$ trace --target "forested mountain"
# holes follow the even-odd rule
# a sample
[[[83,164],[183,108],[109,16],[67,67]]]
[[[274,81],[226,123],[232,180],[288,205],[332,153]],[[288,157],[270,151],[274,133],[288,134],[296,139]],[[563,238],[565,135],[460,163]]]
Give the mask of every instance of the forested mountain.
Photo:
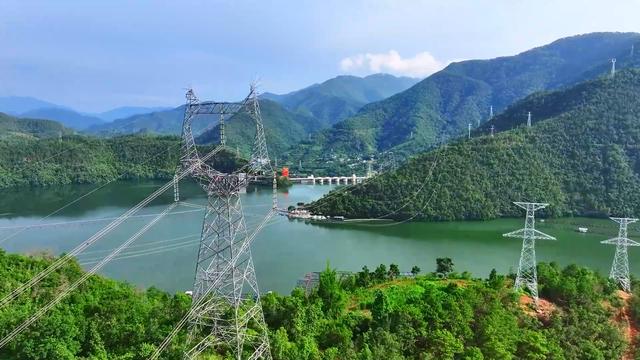
[[[274,101],[263,99],[259,101],[265,132],[265,136],[271,157],[276,156],[324,126],[316,118],[299,113],[289,111]],[[244,154],[249,154],[254,143],[255,129],[255,122],[247,113],[241,113],[225,121],[225,134],[227,144],[233,148],[237,148]],[[200,144],[219,143],[220,137],[219,124],[206,131],[196,138],[196,142]]]
[[[339,76],[328,80],[320,84],[315,84],[297,91],[281,95],[266,93],[261,97],[275,101],[283,105],[289,110],[302,113],[316,118],[328,126],[332,125],[354,114],[365,105],[372,102],[378,101],[407,89],[419,81],[419,79],[404,77],[397,77],[387,74],[375,74],[366,77],[348,76]]]
[[[103,112],[95,114],[95,116],[108,122],[137,115],[150,113],[169,110],[173,108],[167,107],[150,107],[128,106],[122,106],[124,107],[119,107]]]
[[[313,205],[314,210],[321,213],[346,215],[350,217],[386,217],[400,219],[452,220],[457,219],[485,219],[503,216],[521,216],[520,210],[512,205],[512,201],[532,201],[547,202],[552,205],[545,211],[548,215],[571,215],[626,216],[640,213],[640,152],[637,145],[640,141],[640,70],[632,69],[618,72],[614,78],[607,77],[583,83],[567,89],[549,93],[535,94],[517,103],[490,122],[499,129],[510,129],[492,137],[479,130],[475,138],[456,141],[412,159],[396,171],[376,177],[341,194],[330,194]],[[530,128],[524,126],[528,110],[533,112],[534,125]]]
[[[14,136],[0,140],[0,188],[29,185],[31,186],[54,185],[76,183],[94,183],[107,181],[118,177],[122,179],[167,179],[173,177],[179,157],[179,138],[171,136],[127,136],[105,139],[74,135],[61,138],[39,139]]]
[[[300,158],[319,158],[325,153],[346,154],[373,154],[383,151],[391,150],[397,153],[412,154],[428,149],[435,143],[464,132],[469,123],[475,125],[488,119],[491,104],[496,114],[517,100],[537,91],[555,89],[570,85],[608,73],[611,57],[618,57],[618,67],[638,65],[640,52],[631,55],[631,47],[640,45],[640,33],[593,33],[561,39],[547,45],[529,50],[517,55],[487,60],[475,60],[453,63],[405,91],[378,102],[367,105],[356,115],[337,124],[317,136],[314,142],[296,147],[290,152],[293,162]]]
[[[39,108],[20,114],[21,117],[45,119],[57,121],[68,127],[78,130],[83,130],[88,128],[91,126],[104,123],[104,120],[94,116],[82,114],[69,109],[57,107],[50,107],[48,108]]]
[[[135,115],[128,117],[115,120],[109,123],[100,124],[91,127],[86,131],[93,134],[107,136],[141,133],[170,134],[175,135],[180,135],[184,113],[184,106],[180,106],[176,108],[160,111]],[[203,121],[194,123],[194,132],[202,131],[208,125]]]
[[[66,128],[61,124],[52,120],[28,119],[17,118],[0,112],[0,138],[4,138],[16,136],[23,137],[33,137],[38,138],[57,137],[61,135],[67,135],[73,133],[73,130]]]
[[[21,115],[26,112],[42,108],[52,108],[54,107],[63,108],[63,107],[52,103],[35,98],[31,97],[21,96],[4,96],[0,98],[0,112],[15,116]]]
[[[636,318],[640,307],[637,294],[632,296],[630,303],[621,301],[615,292],[615,285],[588,269],[572,266],[562,269],[554,264],[540,264],[537,271],[541,295],[547,305],[545,312],[537,313],[525,304],[527,298],[513,292],[512,278],[492,272],[487,280],[473,279],[469,273],[457,274],[446,270],[447,277],[443,279],[431,272],[411,278],[399,278],[399,268],[392,264],[388,267],[381,265],[373,271],[366,269],[340,280],[335,271],[328,268],[320,274],[319,285],[308,294],[298,287],[288,297],[269,292],[261,298],[265,318],[270,334],[270,350],[274,360],[343,360],[502,359],[619,359],[628,347],[622,332],[639,321],[632,316],[627,323],[619,320],[622,306],[630,306]],[[183,294],[171,295],[153,288],[141,291],[128,284],[93,275],[75,291],[0,350],[0,358],[22,360],[59,359],[147,359],[191,307],[191,299]],[[38,286],[0,310],[0,337],[4,337],[67,286],[84,274],[79,265],[73,261],[57,270]],[[0,250],[0,298],[50,265],[55,259],[7,254]],[[184,328],[163,353],[162,359],[182,359],[188,332]],[[217,353],[208,350],[201,357],[212,360],[228,359],[223,348]]]

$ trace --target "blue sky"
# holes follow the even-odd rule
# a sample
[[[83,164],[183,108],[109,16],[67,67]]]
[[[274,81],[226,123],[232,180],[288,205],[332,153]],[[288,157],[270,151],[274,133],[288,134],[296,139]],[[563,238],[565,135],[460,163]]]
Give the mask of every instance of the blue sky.
[[[196,1],[57,0],[53,1],[0,0],[0,96],[13,95],[33,96],[85,111],[100,111],[123,105],[161,106],[181,104],[185,87],[192,86],[202,98],[226,100],[240,99],[246,94],[249,82],[256,77],[260,79],[262,90],[279,93],[291,91],[340,74],[364,75],[379,71],[419,77],[423,77],[452,61],[514,54],[565,36],[596,31],[640,31],[640,0],[600,1],[497,0],[493,1],[348,0]]]

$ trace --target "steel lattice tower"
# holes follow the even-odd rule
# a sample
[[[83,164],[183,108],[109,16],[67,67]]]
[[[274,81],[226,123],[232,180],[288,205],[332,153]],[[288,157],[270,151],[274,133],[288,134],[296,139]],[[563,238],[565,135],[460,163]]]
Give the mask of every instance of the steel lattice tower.
[[[256,132],[254,140],[254,145],[249,165],[253,173],[264,175],[270,175],[273,171],[270,161],[267,149],[266,140],[264,132],[264,128],[261,116],[257,87],[254,82],[251,86],[250,94],[248,98],[248,103],[247,105],[249,113],[255,121],[256,125]]]
[[[514,204],[526,210],[525,228],[504,234],[502,235],[506,237],[522,238],[523,240],[517,275],[515,285],[515,289],[520,289],[527,286],[536,304],[538,300],[536,260],[535,251],[535,240],[556,240],[552,236],[545,234],[535,229],[535,211],[546,207],[549,204],[540,203],[518,202],[514,202]]]
[[[250,359],[271,359],[267,329],[262,310],[257,282],[249,244],[251,240],[247,230],[239,194],[248,184],[248,175],[242,172],[226,173],[218,171],[199,159],[191,131],[191,123],[198,114],[231,115],[241,111],[255,112],[254,101],[258,100],[251,95],[241,103],[199,102],[191,90],[188,90],[183,124],[181,165],[183,169],[189,164],[198,163],[191,176],[196,178],[207,194],[208,201],[204,217],[195,273],[193,292],[193,315],[190,319],[190,328],[185,359],[197,359],[204,350],[221,347],[229,350],[235,360]],[[266,154],[266,143],[262,141],[263,150]],[[261,122],[257,127],[262,128]]]
[[[602,241],[603,244],[612,244],[616,245],[616,250],[612,266],[609,277],[618,283],[625,292],[630,292],[630,281],[628,255],[628,246],[640,246],[640,243],[639,243],[628,238],[628,224],[638,221],[636,218],[613,218],[609,218],[619,224],[619,229],[617,237]]]

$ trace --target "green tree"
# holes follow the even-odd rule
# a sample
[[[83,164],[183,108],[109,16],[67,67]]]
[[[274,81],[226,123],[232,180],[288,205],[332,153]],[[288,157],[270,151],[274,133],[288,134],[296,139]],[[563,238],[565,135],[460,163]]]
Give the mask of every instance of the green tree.
[[[452,272],[454,268],[454,264],[451,258],[446,257],[444,258],[437,258],[436,261],[437,265],[436,272],[444,274],[445,276]]]

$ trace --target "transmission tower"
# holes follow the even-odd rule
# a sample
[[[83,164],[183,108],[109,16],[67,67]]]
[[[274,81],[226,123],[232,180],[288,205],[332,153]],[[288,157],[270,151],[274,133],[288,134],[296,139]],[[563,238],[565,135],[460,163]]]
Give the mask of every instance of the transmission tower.
[[[468,125],[468,139],[472,138],[471,137],[471,129],[472,125],[470,122]]]
[[[495,126],[493,125],[491,125],[490,130],[490,134],[492,138],[494,135]]]
[[[616,250],[612,266],[609,277],[618,283],[625,292],[630,292],[630,278],[629,273],[628,250],[628,246],[640,246],[640,243],[639,243],[628,238],[628,224],[638,221],[636,218],[610,218],[619,224],[619,229],[617,237],[602,241],[603,244],[611,244],[616,245]]]
[[[556,240],[552,236],[545,234],[535,229],[535,211],[546,207],[548,204],[541,203],[519,202],[514,202],[514,204],[526,210],[525,228],[504,234],[505,237],[522,238],[523,241],[515,285],[515,289],[521,289],[523,286],[528,288],[536,304],[538,300],[536,260],[535,251],[535,240]]]
[[[528,112],[527,123],[527,127],[531,127],[532,124],[531,119],[531,112]]]
[[[232,115],[240,111],[247,111],[256,121],[257,135],[249,167],[250,171],[263,171],[270,164],[266,155],[266,145],[255,94],[255,89],[252,85],[250,96],[241,103],[199,102],[191,89],[187,93],[187,101],[183,123],[181,164],[182,168],[196,163],[190,176],[196,178],[207,194],[208,200],[204,217],[196,266],[193,290],[193,303],[187,347],[184,359],[197,359],[202,352],[219,346],[228,349],[235,360],[250,359],[271,359],[268,338],[268,331],[264,320],[250,247],[250,239],[246,226],[239,193],[248,183],[248,175],[240,171],[227,173],[216,170],[199,159],[191,131],[191,123],[197,115]]]
[[[254,145],[249,165],[253,173],[257,174],[270,176],[273,171],[268,154],[265,135],[264,128],[259,105],[257,84],[252,82],[248,99],[248,108],[249,112],[256,124],[256,132],[254,140]]]
[[[616,68],[615,67],[616,62],[616,58],[612,58],[611,61],[612,65],[611,70],[611,77],[613,78],[615,75]]]

